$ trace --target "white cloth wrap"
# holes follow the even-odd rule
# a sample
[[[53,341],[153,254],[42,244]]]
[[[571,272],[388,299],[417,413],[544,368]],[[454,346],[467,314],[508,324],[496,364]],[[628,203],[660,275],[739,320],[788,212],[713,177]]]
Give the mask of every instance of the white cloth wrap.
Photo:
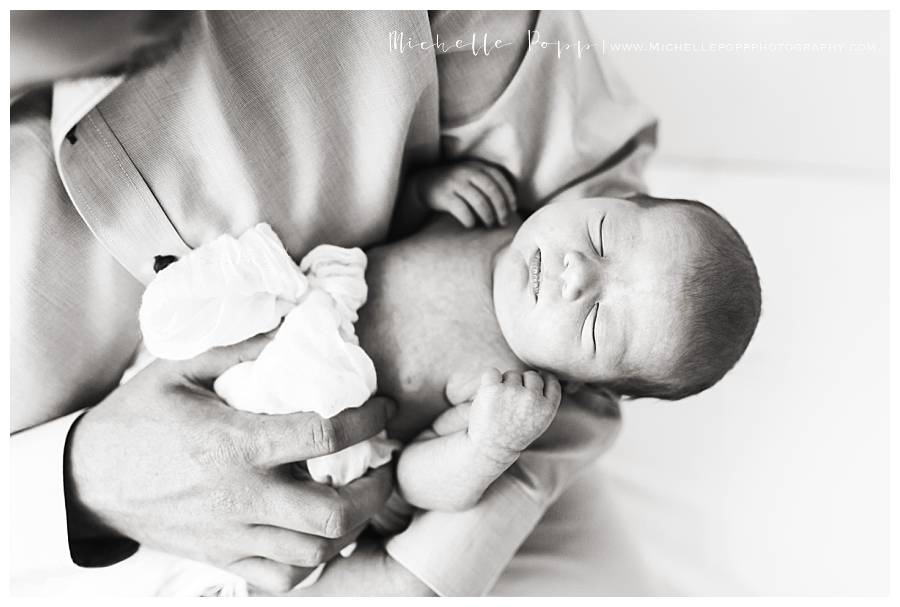
[[[290,311],[309,288],[309,282],[294,263],[273,231],[267,224],[260,224],[236,238],[226,234],[197,249],[160,271],[144,292],[139,317],[145,347],[156,357],[174,360],[189,359],[213,347],[234,344],[254,335],[277,327],[282,317]],[[366,255],[359,250],[364,271]]]
[[[279,414],[307,411],[329,418],[346,409],[363,405],[377,388],[374,363],[359,346],[354,327],[359,307],[365,303],[368,291],[365,281],[366,256],[362,250],[323,245],[312,250],[297,267],[274,232],[267,224],[259,224],[237,238],[225,234],[164,268],[145,290],[139,318],[146,348],[157,358],[188,359],[214,347],[233,344],[274,328],[285,318],[275,336],[255,361],[241,363],[226,370],[214,383],[215,392],[234,408],[258,413]],[[306,461],[312,479],[341,487],[390,460],[392,451],[400,446],[382,434],[330,455]]]

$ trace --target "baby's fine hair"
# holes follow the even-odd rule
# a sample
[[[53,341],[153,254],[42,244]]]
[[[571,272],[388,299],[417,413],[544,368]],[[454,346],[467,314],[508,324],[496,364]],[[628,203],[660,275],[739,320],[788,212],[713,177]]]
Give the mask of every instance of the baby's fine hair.
[[[695,223],[700,241],[700,254],[690,262],[682,289],[685,303],[685,315],[682,319],[683,337],[672,374],[665,381],[651,380],[637,376],[625,377],[604,385],[622,395],[675,400],[699,393],[717,383],[740,359],[752,338],[761,313],[761,289],[755,263],[743,239],[727,220],[709,206],[694,200],[659,198],[640,194],[627,198],[642,206],[677,205],[690,214]]]

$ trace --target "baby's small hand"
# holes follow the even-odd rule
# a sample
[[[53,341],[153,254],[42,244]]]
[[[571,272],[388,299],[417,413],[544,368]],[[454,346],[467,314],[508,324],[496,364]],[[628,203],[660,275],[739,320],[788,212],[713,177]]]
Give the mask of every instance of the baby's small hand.
[[[561,400],[561,388],[559,380],[550,373],[533,371],[520,372],[509,371],[501,375],[497,369],[489,369],[483,373],[480,386],[470,409],[468,435],[475,445],[491,457],[500,460],[514,460],[521,452],[546,431],[555,416]]]
[[[478,160],[468,160],[453,165],[428,168],[410,176],[410,186],[418,195],[418,199],[432,210],[449,213],[468,229],[474,227],[479,219],[486,227],[505,226],[516,210],[515,192],[504,172],[494,166]]]

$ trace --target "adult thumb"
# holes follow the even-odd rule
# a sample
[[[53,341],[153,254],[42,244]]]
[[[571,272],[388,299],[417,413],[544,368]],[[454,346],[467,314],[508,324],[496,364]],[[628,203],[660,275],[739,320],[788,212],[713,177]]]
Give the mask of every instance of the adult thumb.
[[[274,330],[267,333],[257,335],[246,340],[232,345],[214,348],[207,351],[184,363],[184,375],[199,383],[209,385],[229,368],[243,362],[255,360],[266,346],[272,341],[276,331]]]

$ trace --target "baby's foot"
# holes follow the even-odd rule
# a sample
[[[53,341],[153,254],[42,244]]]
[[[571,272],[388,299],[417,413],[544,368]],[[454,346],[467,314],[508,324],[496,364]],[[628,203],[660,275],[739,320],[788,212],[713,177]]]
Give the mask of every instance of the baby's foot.
[[[520,372],[509,371],[501,375],[497,369],[489,369],[482,374],[481,383],[471,407],[469,416],[468,437],[480,452],[493,460],[508,464],[517,459],[519,453],[545,432],[555,416],[561,400],[561,388],[558,379],[550,373],[533,371]]]

